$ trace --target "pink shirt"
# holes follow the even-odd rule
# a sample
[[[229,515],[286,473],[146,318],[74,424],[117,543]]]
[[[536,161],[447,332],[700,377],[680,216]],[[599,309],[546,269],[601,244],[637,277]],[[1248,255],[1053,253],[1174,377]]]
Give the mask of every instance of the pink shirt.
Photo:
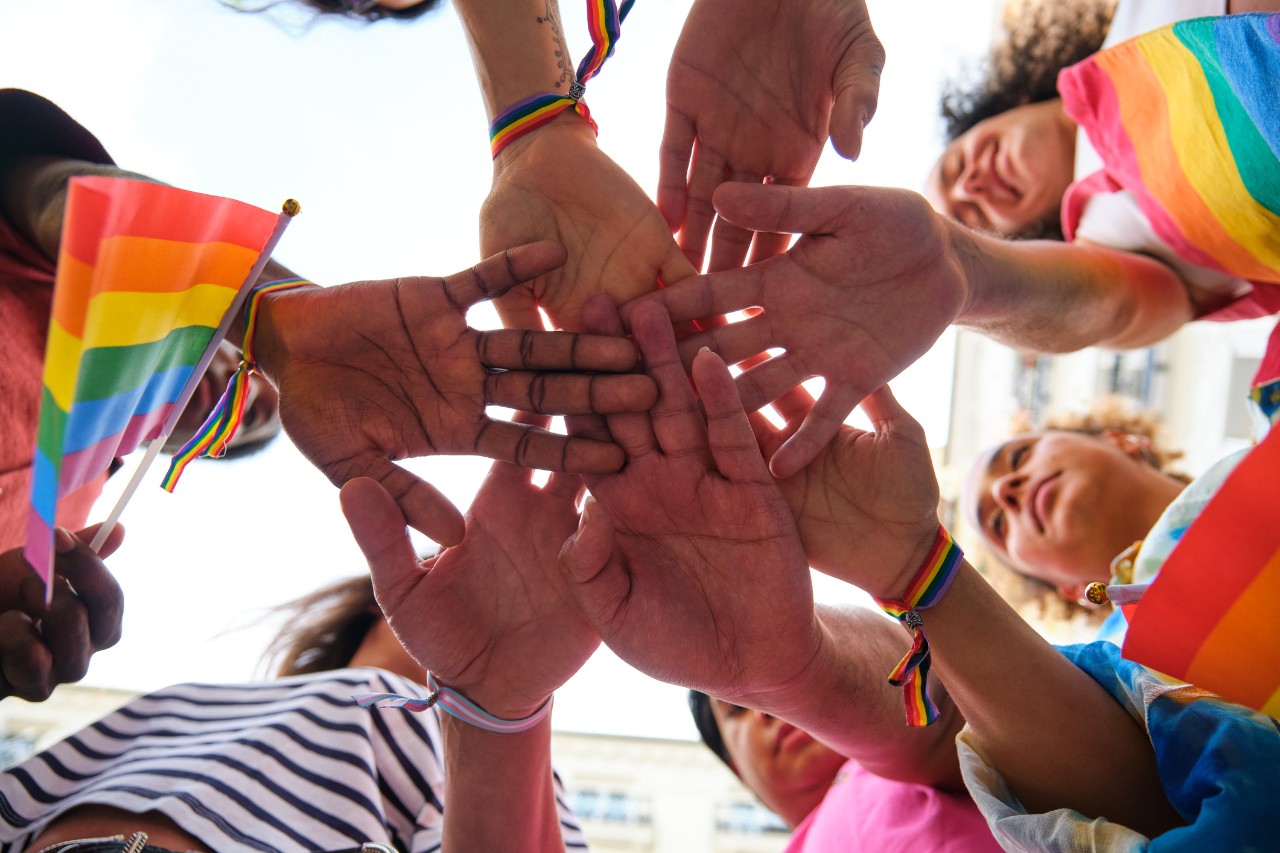
[[[994,853],[1001,850],[978,809],[967,795],[944,792],[929,786],[887,780],[869,772],[850,759],[843,767],[823,801],[796,829],[785,853],[826,853],[830,851],[880,853],[929,851],[933,853]]]

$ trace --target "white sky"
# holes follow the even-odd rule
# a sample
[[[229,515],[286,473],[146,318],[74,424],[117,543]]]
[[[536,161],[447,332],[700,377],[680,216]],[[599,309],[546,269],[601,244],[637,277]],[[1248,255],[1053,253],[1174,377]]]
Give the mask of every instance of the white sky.
[[[407,26],[388,21],[368,28],[326,19],[304,32],[289,31],[263,16],[236,14],[212,0],[0,0],[0,85],[31,89],[55,101],[99,137],[121,166],[188,189],[235,198],[273,210],[288,196],[303,204],[276,254],[288,266],[322,284],[412,274],[448,274],[478,261],[477,214],[490,182],[486,121],[461,29],[450,6]],[[125,638],[116,648],[95,657],[86,683],[149,690],[175,681],[248,680],[270,629],[226,630],[252,621],[264,608],[365,568],[338,508],[337,492],[283,438],[268,450],[242,462],[193,464],[173,497],[159,489],[159,463],[123,516],[129,537],[109,565],[127,591]],[[993,0],[919,3],[869,0],[873,20],[889,54],[878,109],[857,164],[844,161],[827,149],[813,184],[856,183],[918,187],[941,146],[935,117],[940,81],[967,56],[983,50],[991,29]],[[589,103],[600,125],[600,145],[651,193],[656,183],[666,65],[690,0],[639,0],[624,26],[617,52],[589,88]],[[560,729],[648,736],[695,737],[680,689],[654,683],[602,651],[560,692],[554,722]],[[894,384],[899,399],[922,421],[935,445],[945,440],[951,378],[950,337]],[[417,470],[465,507],[488,465],[483,459],[436,459],[413,464]],[[579,58],[588,42],[580,0],[560,0],[571,51]],[[818,577],[818,597],[825,601],[866,601],[858,591]],[[118,474],[97,510],[104,517],[130,470]],[[470,318],[477,327],[497,325],[492,311],[476,309]]]

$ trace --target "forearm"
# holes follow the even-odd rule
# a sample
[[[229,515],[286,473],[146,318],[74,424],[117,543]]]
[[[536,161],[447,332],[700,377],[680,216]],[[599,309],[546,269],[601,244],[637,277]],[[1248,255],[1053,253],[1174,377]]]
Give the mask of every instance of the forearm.
[[[1091,345],[1122,349],[1148,345],[1163,339],[1195,316],[1186,284],[1170,267],[1152,258],[1084,243],[1071,244],[1052,241],[1010,241],[975,233],[957,225],[953,229],[953,245],[963,268],[968,288],[966,303],[957,321],[1017,349],[1049,353],[1072,352]]]
[[[906,725],[902,690],[887,684],[887,676],[910,646],[910,637],[892,620],[869,609],[852,607],[841,608],[819,605],[816,611],[824,633],[825,650],[806,685],[795,694],[770,700],[771,707],[761,708],[805,730],[840,753],[857,760],[864,768],[887,778],[963,790],[954,740],[964,721],[939,682],[931,683],[930,693],[940,711],[940,718],[930,727],[914,728]]]
[[[934,664],[933,674],[944,680],[955,703],[1013,793],[1033,813],[1069,807],[1091,817],[1105,816],[1152,837],[1181,823],[1161,788],[1153,751],[1142,726],[1094,680],[1063,657],[1016,614],[970,566],[964,564],[941,602],[921,612]]]
[[[574,64],[568,49],[556,0],[454,0],[469,41],[476,72],[490,120],[500,111],[531,95],[548,92],[567,93],[574,79]]]
[[[493,734],[442,713],[441,724],[445,769],[445,798],[443,844],[444,853],[468,850],[522,853],[533,851],[564,851],[555,796],[550,754],[550,716],[528,731],[516,734]]]

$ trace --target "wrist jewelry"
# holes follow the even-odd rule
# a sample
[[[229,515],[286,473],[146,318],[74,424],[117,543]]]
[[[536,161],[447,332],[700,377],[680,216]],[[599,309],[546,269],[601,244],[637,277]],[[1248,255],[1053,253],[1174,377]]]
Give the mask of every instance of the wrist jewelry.
[[[253,353],[253,337],[256,327],[259,304],[266,294],[312,285],[310,281],[300,278],[291,278],[256,285],[250,292],[246,300],[242,359],[217,403],[204,422],[188,441],[172,458],[170,466],[161,484],[166,491],[172,493],[189,462],[201,456],[215,458],[222,456],[242,420],[249,387],[249,377],[257,368]]]
[[[490,124],[491,153],[494,159],[511,142],[545,125],[567,109],[572,108],[581,115],[598,135],[598,128],[583,98],[586,84],[600,69],[613,52],[620,34],[620,26],[632,7],[634,0],[624,0],[620,7],[615,0],[588,0],[588,25],[592,40],[592,47],[579,65],[567,95],[559,93],[541,93],[526,98],[499,112]]]
[[[550,714],[552,705],[552,696],[529,716],[515,720],[508,720],[492,715],[457,691],[439,683],[431,672],[427,672],[428,697],[422,698],[413,698],[391,693],[368,693],[356,694],[352,697],[361,707],[390,708],[401,708],[415,712],[425,711],[437,705],[445,712],[473,726],[489,732],[500,734],[515,734],[534,728]]]
[[[922,566],[910,582],[902,599],[873,598],[880,607],[903,623],[912,633],[914,643],[888,677],[889,684],[903,687],[907,725],[915,727],[928,726],[936,720],[939,711],[927,695],[926,684],[930,664],[928,641],[919,612],[938,603],[951,584],[963,559],[963,553],[948,532],[940,525],[936,539]]]

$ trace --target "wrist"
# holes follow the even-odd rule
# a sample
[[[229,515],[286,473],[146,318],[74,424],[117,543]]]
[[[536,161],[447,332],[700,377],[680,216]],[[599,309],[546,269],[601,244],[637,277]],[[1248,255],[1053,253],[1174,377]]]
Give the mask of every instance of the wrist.
[[[310,301],[309,292],[321,289],[317,285],[313,284],[262,296],[251,343],[257,372],[278,388],[278,372],[288,359],[288,330],[292,328],[302,328],[302,310]]]
[[[597,149],[596,134],[591,122],[574,109],[570,108],[561,112],[550,121],[538,128],[511,141],[493,159],[494,184],[498,183],[506,171],[520,164],[523,159],[541,147],[551,146],[553,151],[567,146],[572,147],[587,145]]]

